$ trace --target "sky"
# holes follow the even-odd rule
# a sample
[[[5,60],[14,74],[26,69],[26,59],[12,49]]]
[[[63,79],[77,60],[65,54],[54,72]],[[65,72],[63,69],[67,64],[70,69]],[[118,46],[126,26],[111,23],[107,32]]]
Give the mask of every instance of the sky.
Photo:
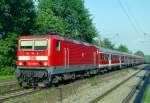
[[[121,44],[125,45],[133,52],[140,50],[144,52],[144,54],[149,55],[150,55],[150,0],[84,0],[85,4],[85,7],[88,8],[89,11],[93,20],[93,22],[99,33],[101,38],[109,38],[111,42],[115,44],[117,46],[116,47]]]

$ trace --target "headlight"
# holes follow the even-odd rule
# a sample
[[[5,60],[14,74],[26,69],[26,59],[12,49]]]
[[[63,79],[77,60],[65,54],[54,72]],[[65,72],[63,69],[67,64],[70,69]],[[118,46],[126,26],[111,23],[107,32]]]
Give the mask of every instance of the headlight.
[[[47,66],[47,62],[44,62],[44,66]]]
[[[19,62],[20,67],[22,65],[24,64],[21,62]]]

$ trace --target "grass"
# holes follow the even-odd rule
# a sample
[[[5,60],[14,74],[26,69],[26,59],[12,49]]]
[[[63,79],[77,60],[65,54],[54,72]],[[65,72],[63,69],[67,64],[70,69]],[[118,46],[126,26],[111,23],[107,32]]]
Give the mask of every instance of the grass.
[[[49,99],[50,98],[48,98],[51,92],[48,90],[43,90],[38,92],[37,92],[30,95],[25,96],[23,97],[22,95],[22,97],[7,101],[8,102],[3,102],[6,103],[48,103]]]
[[[95,77],[93,77],[89,79],[89,82],[91,86],[96,86],[97,84],[97,78]]]
[[[0,76],[0,81],[3,80],[15,80],[16,76],[15,78],[15,75],[11,75],[7,76]]]
[[[16,90],[21,89],[19,85],[17,84],[12,84],[14,85],[10,85],[0,86],[0,94],[8,93],[8,92],[12,90]]]
[[[144,99],[144,103],[150,103],[150,84],[148,87],[148,90]]]

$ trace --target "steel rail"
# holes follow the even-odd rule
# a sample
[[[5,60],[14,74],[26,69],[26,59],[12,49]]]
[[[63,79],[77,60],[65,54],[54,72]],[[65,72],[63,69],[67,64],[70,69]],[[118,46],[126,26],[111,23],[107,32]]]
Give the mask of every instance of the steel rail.
[[[25,95],[26,95],[42,90],[40,89],[30,89],[26,90],[28,89],[24,89],[19,91],[14,92],[4,95],[0,96],[0,103],[2,101],[3,102],[10,99],[18,97]]]
[[[5,86],[9,86],[18,84],[17,83],[17,81],[15,80],[13,81],[1,82],[0,83],[0,87]]]

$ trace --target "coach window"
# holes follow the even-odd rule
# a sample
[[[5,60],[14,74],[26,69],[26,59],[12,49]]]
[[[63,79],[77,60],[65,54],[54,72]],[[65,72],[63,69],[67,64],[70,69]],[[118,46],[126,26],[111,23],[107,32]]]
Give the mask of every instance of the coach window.
[[[113,60],[115,60],[116,56],[114,54],[113,56]]]
[[[113,60],[116,60],[116,56],[114,54],[113,56]]]
[[[106,55],[107,59],[108,61],[109,59],[109,54]]]
[[[101,54],[104,56],[102,56],[102,60],[105,60],[105,54]]]
[[[124,60],[124,58],[125,57],[121,56],[121,60]]]
[[[120,57],[116,55],[116,60],[120,59],[118,58]]]
[[[104,54],[102,52],[100,55],[100,59],[103,60],[104,60]]]
[[[100,53],[100,58],[102,61],[103,56],[102,58],[102,53]]]
[[[103,54],[103,60],[105,60],[105,54]]]
[[[111,60],[113,60],[113,55],[111,55]]]
[[[117,60],[119,60],[119,56],[117,56]]]
[[[106,56],[107,55],[103,54],[103,60],[105,60]]]
[[[56,51],[60,51],[60,41],[58,39],[56,42]]]
[[[113,56],[113,60],[118,60],[119,58],[119,56],[115,55]]]
[[[114,60],[114,55],[112,55],[111,58],[111,60]]]
[[[116,55],[114,55],[113,58],[113,60],[116,60]]]

